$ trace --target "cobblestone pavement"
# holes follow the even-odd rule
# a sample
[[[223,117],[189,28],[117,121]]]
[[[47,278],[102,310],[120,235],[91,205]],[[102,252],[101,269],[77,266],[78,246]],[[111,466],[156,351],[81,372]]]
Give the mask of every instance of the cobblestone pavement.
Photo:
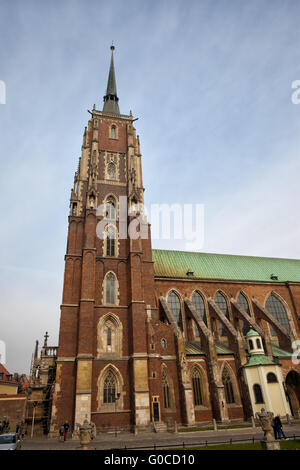
[[[232,442],[254,439],[256,441],[260,440],[263,436],[260,428],[245,428],[243,429],[234,429],[214,431],[209,431],[176,433],[142,433],[135,435],[132,433],[119,433],[116,437],[114,432],[110,433],[101,433],[97,435],[96,439],[91,442],[89,446],[89,450],[138,449],[156,449],[156,450],[178,446],[183,447],[194,446],[202,444],[213,444],[223,442],[229,443],[232,438]],[[80,441],[69,439],[65,442],[62,442],[57,439],[37,438],[31,439],[26,437],[22,444],[22,450],[80,450]],[[300,437],[300,423],[284,426],[284,432],[288,438],[293,438],[294,435]]]

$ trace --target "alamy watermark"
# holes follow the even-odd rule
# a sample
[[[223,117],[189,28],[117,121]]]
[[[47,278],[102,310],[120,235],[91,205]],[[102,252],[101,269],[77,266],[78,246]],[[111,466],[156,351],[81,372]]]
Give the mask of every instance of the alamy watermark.
[[[0,104],[6,104],[6,85],[4,81],[0,80]]]
[[[292,346],[293,352],[292,356],[292,360],[293,364],[298,365],[300,362],[300,339],[293,341]]]
[[[149,212],[143,204],[139,203],[128,206],[128,200],[126,196],[120,196],[118,200],[118,212],[112,203],[100,204],[97,209],[96,215],[103,218],[98,223],[96,229],[97,236],[102,240],[106,238],[131,239],[148,239],[149,235],[148,224],[148,216],[150,216],[152,240],[182,240],[186,241],[186,249],[191,250],[198,250],[204,247],[204,204],[152,204]],[[118,220],[118,230],[116,223]]]
[[[0,363],[4,365],[6,364],[6,345],[4,341],[0,340]]]
[[[294,80],[292,83],[291,88],[296,90],[292,93],[291,100],[293,104],[299,104],[300,102],[300,80]]]

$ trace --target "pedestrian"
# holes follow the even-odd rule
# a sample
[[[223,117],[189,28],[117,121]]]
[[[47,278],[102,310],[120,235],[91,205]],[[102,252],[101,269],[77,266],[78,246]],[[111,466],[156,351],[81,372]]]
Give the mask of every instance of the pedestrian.
[[[275,417],[274,421],[278,437],[278,439],[281,439],[283,436],[285,440],[286,438],[286,436],[285,436],[279,414]]]
[[[59,430],[60,441],[64,441],[64,436],[65,430],[63,425],[62,425]]]
[[[70,426],[69,425],[68,421],[66,421],[63,426],[64,428],[64,440],[65,442],[67,438],[67,434]]]

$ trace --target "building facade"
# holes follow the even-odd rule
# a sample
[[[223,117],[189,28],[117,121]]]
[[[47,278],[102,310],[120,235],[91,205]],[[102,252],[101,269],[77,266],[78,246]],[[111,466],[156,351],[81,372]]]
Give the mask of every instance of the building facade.
[[[52,409],[51,432],[56,433],[63,422],[68,420],[74,429],[86,418],[94,423],[100,431],[116,426],[121,429],[173,428],[174,424],[191,425],[216,420],[220,422],[249,419],[255,412],[252,389],[254,385],[245,371],[251,353],[246,336],[250,329],[259,334],[264,355],[276,366],[285,398],[284,409],[296,417],[300,408],[300,367],[293,356],[293,343],[299,337],[300,287],[300,261],[162,250],[153,250],[151,246],[151,228],[143,214],[144,193],[140,145],[132,114],[120,114],[116,85],[112,45],[108,83],[102,112],[94,106],[83,136],[81,155],[71,195],[68,233],[55,386]],[[142,236],[134,236],[138,230]]]

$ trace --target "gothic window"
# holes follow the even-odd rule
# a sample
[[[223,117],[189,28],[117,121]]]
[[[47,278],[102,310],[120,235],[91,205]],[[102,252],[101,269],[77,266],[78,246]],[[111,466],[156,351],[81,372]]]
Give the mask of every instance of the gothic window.
[[[111,346],[111,338],[112,340],[111,336],[112,330],[111,332],[111,327],[108,327],[107,330],[107,345],[110,346]]]
[[[266,308],[271,315],[281,324],[281,326],[285,328],[288,333],[289,333],[290,329],[289,322],[286,310],[283,304],[275,295],[271,294],[268,299],[266,303]],[[272,326],[270,325],[271,336],[277,336],[276,332]]]
[[[115,304],[116,302],[116,279],[114,274],[112,273],[108,273],[105,280],[106,298],[106,303],[109,304]]]
[[[106,218],[109,220],[116,220],[116,202],[114,197],[113,196],[109,196],[106,200],[105,211],[106,209]]]
[[[168,296],[167,302],[170,309],[173,314],[178,325],[182,330],[182,320],[181,305],[180,300],[178,296],[175,292],[176,291],[171,291],[169,295]]]
[[[273,373],[271,372],[267,374],[267,382],[270,383],[277,383],[278,381],[276,375]]]
[[[254,384],[253,388],[255,397],[255,400],[256,404],[260,404],[264,403],[261,387],[259,384]]]
[[[202,297],[198,292],[194,292],[193,296],[192,297],[192,302],[198,314],[205,324],[207,327],[207,319],[206,314],[204,301]],[[198,328],[196,325],[196,336],[199,337],[199,335],[200,337]]]
[[[215,297],[215,302],[218,307],[228,320],[230,319],[229,314],[229,312],[227,302],[225,296],[219,291],[218,291]],[[226,331],[225,327],[221,324],[220,325],[220,335],[222,336],[226,336]]]
[[[106,238],[106,256],[110,256],[112,257],[116,255],[116,230],[114,226],[110,225],[109,225],[107,229]]]
[[[247,314],[249,316],[251,316],[250,308],[249,303],[245,295],[241,292],[240,292],[238,296],[237,301],[238,303]],[[243,334],[246,335],[250,328],[242,319],[242,324]]]
[[[164,408],[170,408],[170,395],[169,384],[166,372],[167,371],[163,370],[162,375],[163,392],[164,404]]]
[[[116,131],[116,127],[117,126],[113,125],[111,127],[111,133],[110,137],[113,139],[116,139],[117,137]]]
[[[112,162],[110,162],[107,167],[107,178],[110,180],[115,180],[116,178],[116,167],[114,163]]]
[[[103,403],[106,404],[114,403],[115,399],[116,391],[116,381],[115,377],[111,371],[109,371],[104,381],[103,396]]]
[[[202,391],[201,388],[201,376],[199,370],[196,368],[194,368],[192,376],[192,384],[194,401],[194,405],[197,406],[203,405]]]
[[[165,339],[162,339],[161,341],[161,345],[163,349],[166,349],[167,345],[167,343]]]
[[[228,372],[227,368],[224,368],[222,376],[222,382],[224,386],[224,388],[226,403],[229,404],[235,403],[235,399],[233,389],[233,387],[229,372]]]

